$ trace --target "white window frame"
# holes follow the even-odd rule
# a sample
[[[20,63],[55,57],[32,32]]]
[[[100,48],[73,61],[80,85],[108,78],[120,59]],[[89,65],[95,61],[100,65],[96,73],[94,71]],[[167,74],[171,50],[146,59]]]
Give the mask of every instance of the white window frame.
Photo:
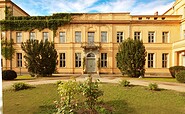
[[[134,33],[134,37],[135,41],[136,39],[141,40],[141,32],[139,31],[135,31]]]
[[[17,67],[22,67],[22,53],[16,53],[17,58],[16,56],[17,60]]]
[[[36,38],[36,33],[34,32],[30,32],[30,40],[35,40]]]
[[[43,32],[43,41],[45,42],[47,39],[49,42],[49,33],[47,32]]]
[[[117,38],[116,36],[117,40],[116,38],[117,42],[118,43],[119,43],[123,42],[124,38],[124,32],[120,31],[117,32]]]
[[[107,54],[108,55],[107,53],[101,53],[101,63],[100,64],[101,68],[107,68],[108,64],[107,60],[108,58]]]
[[[163,33],[162,31],[162,43],[168,43],[169,41],[169,32],[168,31],[164,31]]]
[[[168,68],[169,55],[168,53],[162,53],[162,68]]]
[[[66,66],[66,54],[64,53],[60,53],[60,64],[59,64],[61,68],[67,67]]]
[[[148,43],[155,43],[155,31],[149,31],[148,34]]]
[[[22,32],[16,32],[16,43],[21,43],[22,41]]]
[[[81,57],[82,59],[81,53],[75,53],[75,66],[76,68],[80,68],[82,66],[82,62]]]
[[[148,68],[155,68],[155,53],[148,53],[147,60],[148,64]],[[152,62],[153,65],[151,65]],[[151,56],[152,54],[152,58]],[[150,57],[150,58],[149,59],[149,57]]]
[[[65,43],[66,41],[66,32],[62,31],[63,32],[59,32],[59,42],[61,43]]]
[[[107,41],[108,37],[106,36],[108,36],[107,31],[101,31],[101,42],[103,43],[107,43]]]
[[[81,35],[82,37],[81,32],[82,31],[75,31],[75,42],[77,43],[81,43],[82,39],[81,41],[82,38]]]

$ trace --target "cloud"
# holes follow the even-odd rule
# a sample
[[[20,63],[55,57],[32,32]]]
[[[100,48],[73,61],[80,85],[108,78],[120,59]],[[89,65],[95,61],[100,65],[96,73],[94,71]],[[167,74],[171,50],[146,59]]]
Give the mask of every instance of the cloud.
[[[106,13],[109,12],[131,12],[131,14],[142,15],[152,15],[157,11],[160,13],[158,14],[162,14],[170,8],[174,2],[173,0],[23,0],[11,0],[14,2],[24,10],[27,12],[31,15],[49,15],[53,13],[62,12],[71,12],[69,13],[76,12],[74,13],[81,12],[85,13],[94,12]]]

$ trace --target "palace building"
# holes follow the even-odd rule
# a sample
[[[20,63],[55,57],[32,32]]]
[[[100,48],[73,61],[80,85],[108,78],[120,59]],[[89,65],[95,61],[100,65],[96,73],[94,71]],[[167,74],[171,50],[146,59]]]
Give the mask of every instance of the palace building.
[[[36,40],[47,39],[53,42],[58,53],[58,62],[57,69],[59,73],[69,73],[73,74],[80,73],[121,73],[117,67],[117,63],[115,57],[118,51],[119,43],[128,38],[138,39],[142,40],[145,46],[147,53],[145,69],[146,69],[146,74],[169,74],[168,68],[172,66],[181,65],[185,66],[185,0],[176,0],[172,7],[162,15],[158,15],[157,11],[154,15],[132,15],[129,13],[83,13],[79,15],[73,15],[70,23],[60,27],[57,29],[55,37],[53,37],[54,32],[48,29],[40,31],[36,29],[32,31],[1,31],[1,38],[5,38],[10,39],[10,37],[13,39],[14,43],[13,45],[16,50],[12,63],[12,67],[15,71],[20,72],[20,68],[22,72],[27,72],[24,61],[24,53],[21,48],[21,42],[24,42],[29,39],[38,39]],[[0,20],[5,20],[5,12],[6,6],[11,8],[13,16],[29,16],[29,14],[24,11],[18,6],[10,0],[0,0]],[[2,65],[3,69],[10,66],[10,61],[6,61],[2,56]]]

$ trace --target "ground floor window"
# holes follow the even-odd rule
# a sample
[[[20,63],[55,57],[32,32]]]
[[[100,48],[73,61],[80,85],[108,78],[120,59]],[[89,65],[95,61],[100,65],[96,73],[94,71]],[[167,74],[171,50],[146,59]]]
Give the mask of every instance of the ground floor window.
[[[17,58],[17,67],[22,67],[22,53],[18,53],[16,54]]]
[[[101,67],[107,67],[107,53],[101,53]]]
[[[154,53],[148,53],[148,68],[154,68]]]
[[[162,56],[162,68],[167,68],[168,60],[168,53],[163,53]]]
[[[65,53],[60,53],[60,67],[66,67],[66,57]]]
[[[81,67],[81,53],[75,53],[75,67]]]

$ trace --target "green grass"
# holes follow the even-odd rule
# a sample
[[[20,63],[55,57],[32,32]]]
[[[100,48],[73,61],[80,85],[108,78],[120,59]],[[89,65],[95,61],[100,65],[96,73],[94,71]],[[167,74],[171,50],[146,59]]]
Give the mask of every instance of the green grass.
[[[35,77],[31,77],[30,75],[20,75],[22,76],[17,76],[16,80],[26,80],[37,79]]]
[[[103,84],[99,86],[104,92],[104,96],[100,98],[107,105],[113,109],[113,114],[185,114],[185,93],[181,93],[173,91],[164,90],[158,91],[151,91],[147,89],[146,88],[146,87],[137,86],[127,87],[122,87],[117,84]],[[52,114],[55,110],[53,101],[54,101],[59,99],[59,95],[57,93],[57,86],[53,84],[48,84],[46,85],[39,85],[32,89],[24,90],[16,92],[15,91],[7,90],[3,91],[3,97],[4,109],[3,107],[4,114]]]
[[[145,80],[152,81],[156,81],[169,82],[177,82],[175,78],[169,77],[144,77],[146,78],[141,78],[138,80]]]

